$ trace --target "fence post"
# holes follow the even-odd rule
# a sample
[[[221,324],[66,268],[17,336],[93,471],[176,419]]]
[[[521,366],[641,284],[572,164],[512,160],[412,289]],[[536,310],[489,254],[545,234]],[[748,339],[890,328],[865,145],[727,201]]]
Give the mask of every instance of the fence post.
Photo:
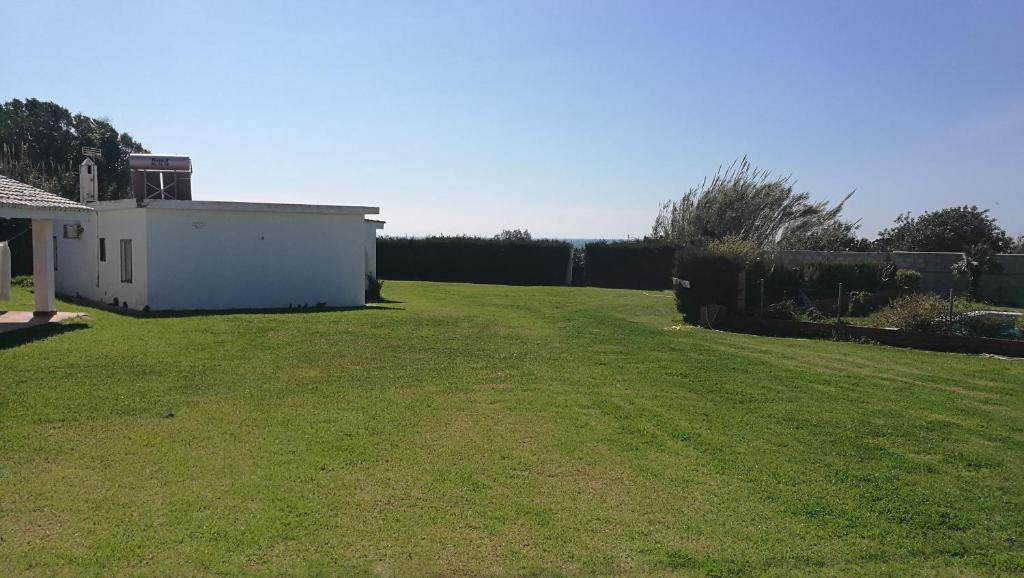
[[[737,313],[740,315],[746,315],[746,270],[744,269],[738,273],[737,280]]]
[[[947,327],[947,333],[952,334],[953,332],[952,328],[954,307],[953,305],[954,291],[952,287],[949,290],[948,304]]]
[[[836,319],[837,321],[841,320],[842,312],[842,304],[843,284],[840,282],[838,285],[838,293],[837,304]]]
[[[763,318],[764,308],[764,278],[762,277],[759,282],[760,288],[759,314],[759,317]]]

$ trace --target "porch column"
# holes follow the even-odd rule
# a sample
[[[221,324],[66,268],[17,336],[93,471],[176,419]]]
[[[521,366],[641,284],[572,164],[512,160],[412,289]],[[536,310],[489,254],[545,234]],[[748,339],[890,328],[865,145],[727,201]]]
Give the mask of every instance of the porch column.
[[[33,266],[34,315],[48,315],[55,312],[54,245],[53,240],[53,221],[46,219],[32,219]]]

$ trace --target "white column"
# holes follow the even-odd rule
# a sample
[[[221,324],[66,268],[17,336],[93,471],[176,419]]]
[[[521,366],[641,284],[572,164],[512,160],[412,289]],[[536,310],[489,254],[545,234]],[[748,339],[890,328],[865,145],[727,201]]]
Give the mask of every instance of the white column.
[[[53,220],[32,219],[34,312],[39,315],[55,312],[55,291],[53,225]]]

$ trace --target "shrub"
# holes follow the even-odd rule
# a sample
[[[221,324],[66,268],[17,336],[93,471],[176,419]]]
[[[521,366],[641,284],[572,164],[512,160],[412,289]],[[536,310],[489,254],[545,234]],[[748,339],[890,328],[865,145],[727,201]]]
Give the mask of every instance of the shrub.
[[[883,288],[883,274],[885,269],[881,265],[872,263],[812,263],[793,267],[784,267],[776,264],[767,276],[768,291],[774,299],[784,294],[793,294],[801,290],[811,299],[834,297],[838,294],[838,286],[842,282],[844,293],[858,291],[872,293]]]
[[[818,323],[828,322],[833,319],[825,315],[815,307],[811,307],[802,310],[798,310],[797,318],[803,321]]]
[[[460,237],[395,238],[383,237],[377,241],[378,274],[380,278],[389,279],[524,285],[564,285],[571,265],[572,246],[566,242],[554,240],[509,240]]]
[[[870,300],[871,293],[860,291],[852,291],[849,295],[848,313],[853,316],[862,316],[867,314],[871,311]]]
[[[1012,337],[1015,332],[1014,329],[1018,319],[1007,316],[978,313],[976,314],[967,314],[963,319],[960,325],[960,329],[964,334],[974,336],[995,338]]]
[[[383,281],[379,280],[374,276],[370,274],[366,274],[366,280],[367,282],[365,294],[365,301],[369,303],[372,302],[379,302],[381,299],[381,294],[383,283]]]
[[[584,248],[573,248],[572,253],[572,273],[571,280],[573,286],[586,286],[585,253]]]
[[[20,275],[14,277],[11,282],[13,286],[22,288],[27,289],[33,289],[33,277],[30,275]]]
[[[958,326],[962,323],[967,307],[961,299],[954,299],[952,317],[950,317],[950,306],[947,300],[934,294],[920,293],[901,297],[894,299],[889,306],[878,312],[878,324],[884,327],[892,327],[900,330],[933,333],[947,332],[950,326]]]
[[[670,288],[673,268],[674,246],[666,243],[642,241],[614,242],[602,242],[586,243],[583,258],[587,285],[598,287],[660,290]]]
[[[911,269],[899,269],[896,273],[895,279],[898,287],[906,289],[915,289],[922,279],[922,275],[918,271]]]
[[[765,317],[775,319],[793,320],[798,318],[798,307],[795,301],[791,300],[786,300],[781,302],[773,303],[767,307],[765,313]]]
[[[676,305],[686,321],[693,324],[699,323],[701,307],[707,305],[717,305],[725,307],[729,311],[736,311],[739,294],[739,274],[745,267],[743,262],[737,260],[735,255],[719,253],[707,248],[688,247],[677,251],[675,270],[675,276],[688,282],[689,287],[679,285],[675,286]]]
[[[727,236],[727,237],[711,241],[707,245],[707,250],[713,254],[719,255],[739,264],[745,268],[749,267],[761,259],[762,253],[758,245],[751,241],[738,236]]]

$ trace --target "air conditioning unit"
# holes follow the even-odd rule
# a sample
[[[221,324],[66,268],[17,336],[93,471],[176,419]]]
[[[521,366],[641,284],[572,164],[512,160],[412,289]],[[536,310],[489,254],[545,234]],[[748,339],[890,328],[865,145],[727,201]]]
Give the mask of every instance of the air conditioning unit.
[[[70,224],[63,224],[63,238],[68,239],[80,239],[83,232],[84,232],[84,228],[81,224],[77,223]]]

